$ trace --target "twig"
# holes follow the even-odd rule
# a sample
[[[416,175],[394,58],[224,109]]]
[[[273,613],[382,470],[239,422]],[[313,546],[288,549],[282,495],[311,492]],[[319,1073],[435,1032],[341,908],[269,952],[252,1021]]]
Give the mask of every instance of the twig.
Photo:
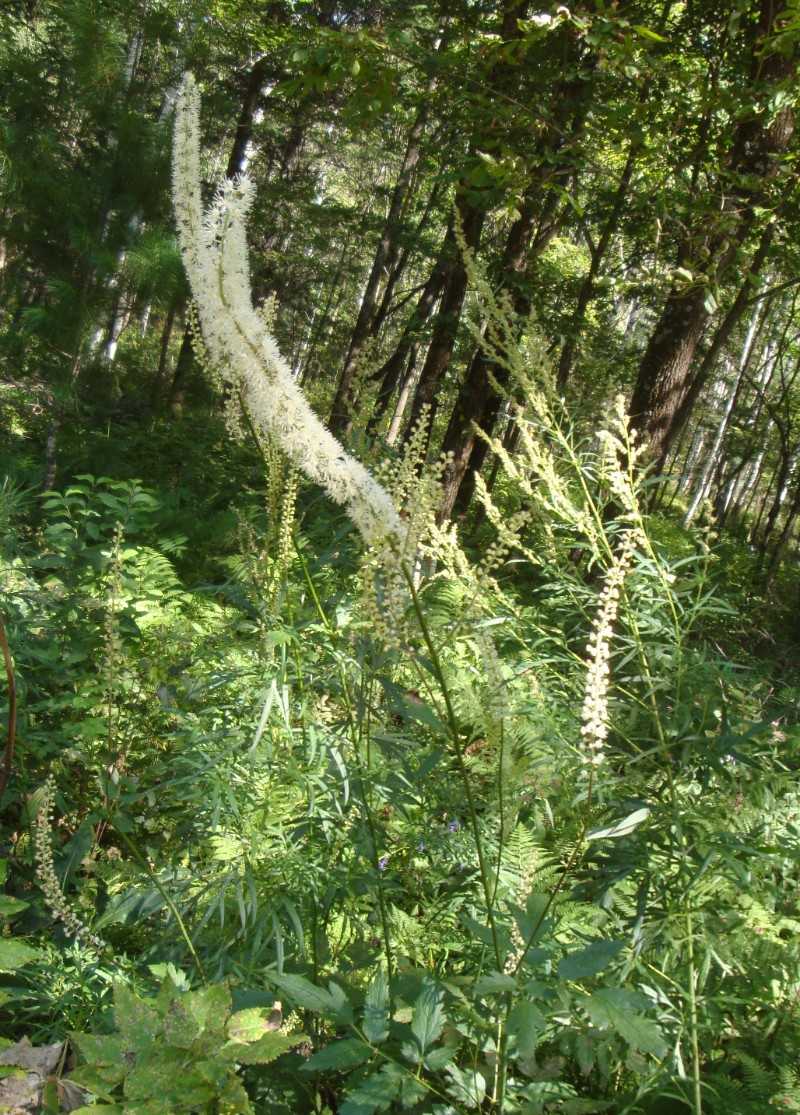
[[[10,774],[15,742],[16,716],[16,688],[14,670],[3,621],[0,613],[0,645],[6,670],[8,685],[8,725],[6,750],[2,770],[0,774],[0,805],[3,798]]]

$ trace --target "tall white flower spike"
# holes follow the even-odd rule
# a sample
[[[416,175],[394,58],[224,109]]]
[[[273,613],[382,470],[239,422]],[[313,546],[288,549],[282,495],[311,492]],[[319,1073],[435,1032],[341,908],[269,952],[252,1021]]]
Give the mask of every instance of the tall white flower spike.
[[[245,223],[253,198],[253,185],[246,176],[222,183],[207,214],[203,209],[200,190],[199,117],[200,97],[192,76],[185,77],[177,100],[173,148],[173,193],[181,249],[209,357],[236,389],[255,429],[272,437],[300,470],[325,489],[334,501],[344,506],[368,545],[404,558],[406,539],[405,527],[387,491],[336,439],[313,413],[272,337],[252,305]]]

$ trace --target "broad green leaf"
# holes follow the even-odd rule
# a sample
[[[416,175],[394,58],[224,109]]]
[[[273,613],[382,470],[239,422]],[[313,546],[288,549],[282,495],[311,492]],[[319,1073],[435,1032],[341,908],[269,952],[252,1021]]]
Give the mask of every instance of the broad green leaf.
[[[558,965],[558,976],[563,979],[576,980],[592,976],[604,970],[625,947],[625,941],[601,940],[592,943],[584,948],[570,953],[561,960]]]
[[[517,983],[514,977],[505,973],[497,972],[489,972],[477,979],[474,988],[475,994],[481,996],[497,994],[516,990]]]
[[[224,1033],[231,1008],[231,997],[228,987],[223,983],[210,985],[189,993],[185,997],[186,1008],[195,1020],[201,1030],[212,1030]]]
[[[18,940],[3,937],[0,941],[0,971],[13,971],[37,959],[40,955],[40,951]]]
[[[122,984],[115,984],[114,989],[114,1015],[117,1027],[121,1031],[127,1047],[133,1050],[149,1050],[163,1026],[154,1009],[153,1009]]]
[[[369,1046],[359,1039],[345,1039],[333,1043],[318,1051],[303,1065],[301,1071],[308,1072],[321,1071],[329,1069],[346,1069],[355,1067],[368,1061],[373,1054]]]
[[[533,1053],[540,1040],[540,1035],[546,1030],[547,1022],[541,1011],[530,1001],[524,1000],[516,1003],[509,1014],[508,1023],[508,1030],[516,1039],[516,1046],[520,1055],[525,1058],[529,1058]]]
[[[524,942],[529,942],[533,945],[539,942],[549,924],[549,920],[544,917],[550,903],[549,895],[537,892],[531,892],[527,897],[525,909],[515,906],[513,910],[514,917]]]
[[[347,1094],[347,1099],[338,1108],[339,1115],[370,1115],[377,1110],[386,1110],[395,1098],[400,1088],[402,1081],[400,1077],[381,1071],[380,1073],[370,1076]]]
[[[0,895],[0,915],[10,917],[28,907],[29,903],[24,900],[4,895]]]
[[[106,1035],[72,1034],[70,1040],[85,1061],[91,1066],[118,1066],[122,1068],[122,1076],[127,1071],[125,1057],[126,1047],[122,1037],[118,1034]]]
[[[62,890],[66,891],[69,887],[71,880],[94,845],[94,828],[90,823],[84,822],[73,836],[59,855],[56,865],[56,873],[61,884]],[[105,721],[104,732],[108,732],[108,725]]]
[[[434,1072],[439,1071],[452,1061],[458,1051],[457,1046],[440,1046],[429,1051],[424,1055],[423,1062],[425,1067]]]
[[[233,1014],[228,1023],[227,1028],[228,1035],[231,1040],[245,1043],[258,1041],[266,1032],[274,1031],[277,1027],[270,1027],[268,1019],[270,1011],[259,1007],[244,1009]]]
[[[378,1044],[385,1040],[389,1033],[389,1013],[388,1009],[389,1001],[388,985],[383,970],[379,968],[365,998],[363,1021],[364,1034],[371,1043]]]
[[[232,1061],[245,1065],[269,1063],[303,1041],[305,1037],[301,1034],[291,1035],[274,1031],[263,1034],[257,1041],[248,1044],[236,1042],[227,1043],[221,1048],[224,1055]]]
[[[171,1001],[163,1022],[164,1037],[169,1045],[182,1049],[190,1049],[199,1036],[202,1030],[197,1021],[192,1015],[184,998],[175,997]]]
[[[108,1104],[84,1105],[72,1110],[71,1115],[124,1115],[124,1109],[120,1106]]]
[[[632,29],[642,36],[656,42],[665,43],[669,41],[669,40],[658,33],[642,25],[632,25]]]
[[[478,1071],[463,1070],[453,1065],[447,1065],[446,1072],[451,1082],[447,1089],[448,1094],[454,1098],[465,1107],[472,1109],[479,1107],[482,1103],[486,1093],[486,1080]]]
[[[610,839],[617,838],[627,835],[649,817],[651,810],[646,806],[635,811],[621,821],[609,827],[592,831],[587,834],[586,839],[591,840]]]
[[[270,981],[283,991],[292,1003],[299,1008],[335,1016],[347,1018],[352,1012],[344,993],[335,985],[331,985],[332,990],[326,990],[297,975],[281,975],[271,974]]]
[[[465,913],[459,915],[460,920],[465,927],[470,930],[474,937],[483,944],[493,947],[494,941],[493,935],[490,927],[484,925]]]
[[[628,1043],[632,1048],[661,1057],[665,1056],[668,1047],[655,1023],[637,1013],[634,1006],[641,997],[621,989],[606,989],[594,992],[584,1004],[590,1019],[599,1029],[612,1029]]]
[[[411,1029],[419,1044],[420,1048],[423,1052],[436,1041],[444,1028],[445,1016],[441,1006],[441,992],[433,980],[427,974],[423,979],[422,990],[413,1007]]]

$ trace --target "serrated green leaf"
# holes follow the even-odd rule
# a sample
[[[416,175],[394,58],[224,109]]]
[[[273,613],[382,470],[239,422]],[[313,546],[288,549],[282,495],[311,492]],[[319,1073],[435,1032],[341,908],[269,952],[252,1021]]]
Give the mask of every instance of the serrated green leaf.
[[[533,892],[527,897],[525,910],[520,907],[513,907],[512,911],[520,933],[524,941],[534,945],[539,942],[549,926],[551,920],[544,917],[550,904],[550,899],[548,895],[537,892]]]
[[[303,1034],[290,1035],[274,1031],[264,1034],[259,1040],[248,1044],[236,1042],[227,1043],[221,1048],[226,1058],[244,1065],[267,1064],[302,1042],[304,1038]]]
[[[474,989],[475,993],[480,996],[498,994],[516,990],[517,983],[514,977],[505,973],[499,972],[490,972],[478,978],[475,984]]]
[[[332,985],[336,992],[324,989],[297,975],[279,975],[271,974],[270,979],[286,996],[295,1006],[320,1013],[347,1018],[348,1011],[352,1017],[352,1011],[344,994],[336,985]]]
[[[385,1110],[392,1103],[400,1089],[402,1081],[400,1077],[383,1071],[370,1076],[348,1093],[345,1101],[338,1106],[339,1115],[370,1115],[377,1110]]]
[[[322,1071],[329,1069],[346,1069],[355,1067],[368,1061],[373,1054],[369,1046],[359,1039],[344,1039],[333,1043],[318,1051],[303,1065],[301,1071],[306,1072]]]
[[[127,1049],[120,1034],[104,1035],[80,1034],[73,1034],[70,1039],[82,1058],[91,1066],[121,1066],[124,1076],[126,1063],[125,1056]]]
[[[516,1038],[516,1047],[519,1054],[525,1058],[529,1058],[533,1053],[540,1040],[540,1035],[546,1030],[547,1022],[541,1011],[530,1001],[524,1000],[516,1003],[509,1014],[508,1023],[508,1032]]]
[[[427,974],[423,979],[421,992],[413,1007],[411,1029],[419,1044],[422,1053],[438,1039],[444,1027],[445,1016],[441,1006],[441,992],[437,985]]]
[[[24,900],[4,895],[0,895],[0,915],[8,917],[12,916],[28,907],[29,903]]]
[[[424,1066],[431,1071],[439,1071],[452,1061],[458,1051],[457,1047],[453,1046],[441,1046],[427,1052],[423,1059]]]
[[[484,925],[465,913],[461,913],[458,918],[462,923],[473,935],[480,943],[493,947],[494,940],[491,927]]]
[[[161,1021],[153,1008],[139,998],[129,989],[121,984],[115,984],[114,989],[114,1005],[113,1012],[117,1027],[121,1031],[127,1047],[133,1050],[149,1050],[162,1028]]]
[[[183,1000],[187,1009],[196,1022],[200,1030],[211,1030],[224,1033],[231,1009],[231,997],[229,989],[224,983],[210,985],[185,994]]]
[[[639,996],[621,989],[605,989],[594,992],[585,1003],[585,1008],[591,1021],[600,1029],[612,1029],[633,1048],[660,1057],[665,1056],[668,1047],[657,1026],[650,1020],[637,1013],[633,1005],[640,1000]]]
[[[388,1009],[389,1001],[388,984],[383,970],[379,968],[372,982],[365,998],[363,1021],[363,1030],[368,1041],[374,1044],[380,1044],[389,1036],[389,1013]]]
[[[233,1014],[229,1020],[227,1026],[228,1037],[233,1041],[243,1043],[254,1042],[260,1039],[268,1030],[268,1019],[269,1011],[264,1008],[254,1007],[244,1009]]]
[[[181,1049],[190,1049],[202,1031],[196,1020],[191,1014],[182,998],[173,998],[169,1005],[166,1015],[163,1021],[163,1033],[168,1044]]]
[[[625,947],[625,941],[601,940],[592,943],[586,947],[570,953],[561,960],[558,965],[558,976],[563,979],[576,980],[590,977],[604,970]]]
[[[470,1070],[463,1070],[454,1065],[447,1065],[446,1073],[451,1080],[446,1092],[468,1109],[473,1109],[480,1106],[486,1094],[486,1084],[485,1079],[479,1072]]]
[[[0,938],[0,971],[13,971],[39,958],[40,951],[18,940],[6,938]]]

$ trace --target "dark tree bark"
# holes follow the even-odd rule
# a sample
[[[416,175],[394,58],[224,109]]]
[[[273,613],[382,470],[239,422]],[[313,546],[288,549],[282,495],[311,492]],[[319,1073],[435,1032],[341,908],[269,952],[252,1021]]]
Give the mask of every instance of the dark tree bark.
[[[427,410],[430,423],[435,415],[435,397],[441,380],[449,367],[457,334],[468,284],[467,270],[462,250],[458,245],[454,245],[454,252],[449,261],[430,343],[415,392],[407,429],[413,430]],[[478,247],[486,214],[484,209],[461,200],[457,205],[457,214],[465,247],[468,252],[475,252]]]
[[[452,455],[445,478],[439,515],[443,519],[449,518],[473,458],[480,456],[481,464],[487,447],[478,438],[472,423],[479,423],[483,431],[491,432],[503,401],[503,394],[492,386],[491,377],[503,388],[508,378],[508,368],[481,345],[472,358],[452,411],[442,446],[443,453]],[[524,201],[520,215],[510,228],[500,263],[500,271],[510,283],[510,296],[514,313],[524,318],[530,310],[529,299],[521,280],[528,261],[528,252],[535,223],[535,203],[530,193]],[[472,486],[464,498],[468,503]]]
[[[472,254],[477,253],[488,208],[491,202],[491,192],[478,190],[467,181],[461,183],[456,193],[456,212],[464,247],[457,245],[449,260],[430,343],[415,391],[407,431],[413,430],[427,410],[431,422],[435,413],[435,400],[439,386],[449,367],[454,348],[468,284],[467,269],[463,249]],[[520,24],[528,14],[529,0],[504,0],[501,33],[504,42],[509,45],[520,38]],[[513,88],[517,74],[511,50],[492,68],[491,85],[499,96]],[[474,158],[486,133],[492,130],[494,122],[490,117],[477,128],[471,139],[469,157]]]
[[[631,403],[631,414],[634,427],[648,435],[651,456],[655,462],[663,462],[679,427],[679,414],[694,381],[693,364],[698,345],[708,325],[707,290],[721,282],[733,263],[739,248],[746,242],[758,220],[758,208],[769,208],[772,182],[778,172],[778,157],[788,150],[793,131],[793,111],[789,105],[764,122],[764,113],[755,113],[737,126],[730,156],[720,169],[723,177],[734,184],[721,211],[711,215],[690,232],[678,262],[704,275],[706,282],[689,290],[672,288],[641,361]],[[768,44],[787,12],[786,5],[776,5],[774,0],[762,0],[759,18],[759,32],[754,45],[751,70],[752,84],[760,90],[769,90],[790,79],[796,68],[795,52],[788,56]]]
[[[702,391],[712,375],[718,359],[749,303],[754,285],[768,256],[774,236],[775,226],[774,221],[764,229],[758,246],[750,262],[736,297],[719,326],[695,373],[686,388],[673,420],[670,435],[663,448],[656,467],[660,475],[665,469],[667,456],[676,437],[683,428]]]
[[[383,230],[377,246],[335,396],[331,408],[329,424],[332,433],[339,438],[346,435],[352,425],[349,415],[353,382],[359,357],[368,338],[375,333],[380,304],[381,283],[394,286],[399,276],[398,261],[400,254],[399,238],[403,230],[402,214],[407,205],[415,172],[422,154],[422,142],[428,119],[430,98],[435,87],[435,78],[428,82],[407,138],[405,151],[391,197]],[[438,49],[442,49],[445,41],[444,30],[449,20],[442,19]]]
[[[550,122],[539,139],[530,161],[530,180],[523,197],[519,216],[510,227],[496,273],[497,281],[504,285],[512,316],[524,320],[530,313],[530,298],[524,276],[531,264],[546,248],[558,226],[549,206],[542,207],[542,198],[549,196],[544,186],[561,172],[571,171],[568,153],[584,126],[591,85],[591,69],[580,65],[581,45],[573,36],[567,45],[570,74],[554,93],[554,108]],[[469,365],[450,417],[441,450],[451,456],[443,486],[439,515],[442,520],[449,518],[456,507],[466,509],[473,492],[475,471],[482,466],[487,450],[486,442],[477,436],[476,427],[490,435],[500,410],[509,374],[508,365],[484,346],[479,346]],[[500,337],[495,339],[501,350],[510,338]]]
[[[638,153],[643,145],[638,138],[629,147],[627,158],[614,195],[609,215],[596,242],[588,233],[587,228],[584,235],[590,254],[590,268],[580,288],[559,359],[556,376],[558,390],[564,389],[571,372],[577,346],[589,305],[595,294],[595,283],[612,237],[619,227],[619,221],[628,193]]]
[[[396,390],[411,359],[415,361],[423,329],[433,313],[445,283],[452,256],[457,249],[451,221],[446,232],[434,267],[403,330],[401,337],[393,352],[374,377],[379,383],[376,403],[366,430],[371,436],[375,435],[392,396]]]

